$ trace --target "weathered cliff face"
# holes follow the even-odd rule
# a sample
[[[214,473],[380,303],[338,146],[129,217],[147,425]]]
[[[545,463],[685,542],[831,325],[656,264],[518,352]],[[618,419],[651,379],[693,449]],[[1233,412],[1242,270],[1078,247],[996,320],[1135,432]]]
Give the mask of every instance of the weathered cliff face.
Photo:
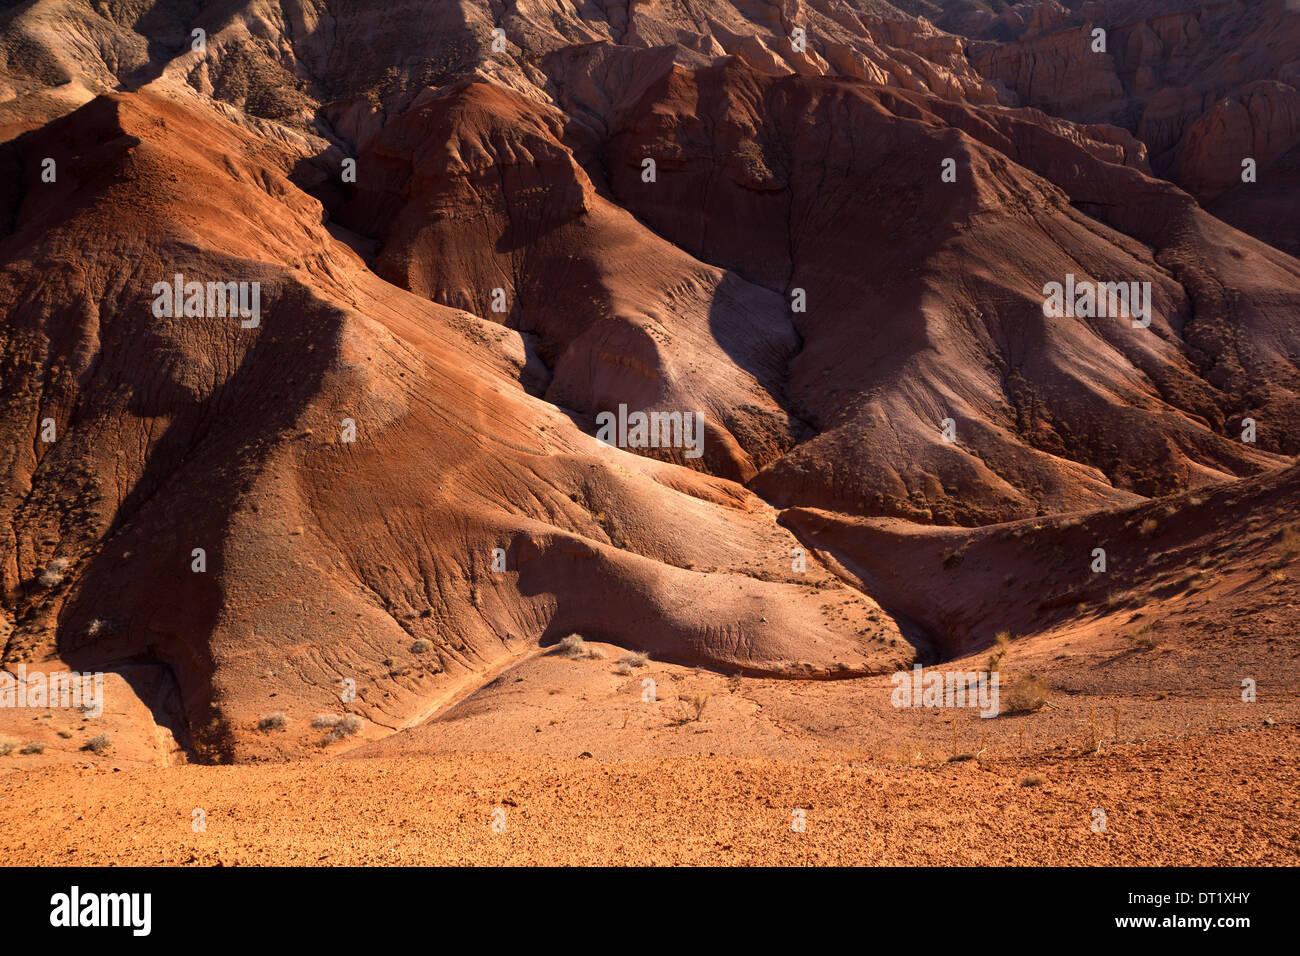
[[[1300,84],[1300,10],[1283,0],[1255,3],[1154,3],[1135,0],[1100,0],[1070,10],[1056,3],[1010,7],[999,17],[954,15],[939,22],[975,40],[968,49],[970,63],[1001,90],[1004,103],[1031,106],[1072,120],[1115,124],[1130,130],[1144,143],[1154,171],[1181,186],[1227,221],[1292,254],[1297,251],[1296,230],[1259,213],[1259,194],[1280,195],[1295,185],[1293,152],[1300,144],[1300,117],[1296,107]],[[1257,189],[1237,190],[1246,174]],[[1242,168],[1247,159],[1254,162],[1249,174]]]
[[[1293,201],[1278,185],[1296,170],[1294,74],[1258,31],[1285,38],[1293,13],[1259,4],[1240,23],[1271,57],[1257,74],[1206,37],[1225,12],[1155,14],[1142,5],[1038,6],[912,20],[880,3],[635,3],[291,3],[98,5],[42,1],[6,11],[0,30],[4,188],[0,196],[0,547],[7,661],[55,653],[90,664],[149,663],[173,672],[198,745],[243,757],[275,749],[248,729],[267,705],[327,711],[348,678],[373,726],[398,728],[518,652],[574,630],[684,662],[772,675],[834,677],[884,670],[958,643],[896,614],[788,521],[792,507],[823,530],[883,516],[916,522],[920,530],[1141,504],[1145,498],[1260,474],[1300,453],[1300,263],[1198,206],[1284,242]],[[702,444],[612,448],[598,440],[600,415],[619,409],[698,417]],[[258,321],[207,306],[159,314],[155,299],[178,273],[188,282],[258,285]],[[1053,282],[1133,288],[1133,309],[1045,310]],[[1106,55],[1087,54],[1090,23],[1112,16]],[[1236,144],[1247,139],[1260,175],[1245,184]]]

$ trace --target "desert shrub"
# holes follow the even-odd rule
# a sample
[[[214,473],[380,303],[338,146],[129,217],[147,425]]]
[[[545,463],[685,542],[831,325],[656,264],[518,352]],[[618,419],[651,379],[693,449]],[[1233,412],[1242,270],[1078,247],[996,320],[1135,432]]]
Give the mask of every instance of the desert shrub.
[[[707,704],[711,696],[703,693],[696,693],[691,700],[691,704],[694,714],[693,720],[698,722],[701,718]]]
[[[1132,639],[1137,647],[1144,650],[1151,650],[1155,648],[1158,643],[1155,633],[1153,624],[1149,623],[1138,630]]]
[[[1029,674],[1014,680],[1002,695],[1002,713],[1008,714],[1027,713],[1036,711],[1046,704],[1047,690],[1045,682],[1035,675]]]
[[[1300,528],[1295,524],[1289,524],[1283,528],[1279,536],[1278,550],[1281,557],[1285,560],[1290,560],[1300,553]]]
[[[352,714],[347,714],[341,719],[337,728],[343,735],[351,735],[357,733],[361,728],[363,722],[359,716]]]
[[[615,672],[620,675],[625,676],[633,675],[633,668],[627,661],[621,661],[616,665]]]
[[[69,565],[69,561],[61,558],[50,561],[46,568],[39,577],[39,582],[44,588],[54,588],[63,582],[63,573]]]
[[[418,639],[410,646],[410,652],[414,654],[423,654],[428,652],[432,649],[432,645],[428,640],[422,639]]]
[[[1008,631],[1002,631],[996,635],[994,645],[987,662],[987,670],[993,674],[999,671],[1001,662],[1009,647],[1010,635]]]
[[[1084,752],[1089,753],[1099,752],[1102,743],[1103,733],[1100,722],[1096,718],[1094,710],[1089,709],[1088,719],[1084,734]]]
[[[200,763],[208,765],[228,764],[234,761],[233,734],[225,718],[213,713],[206,722],[200,722],[197,727],[191,728],[195,754]]]
[[[281,711],[273,714],[261,717],[258,723],[258,729],[263,731],[278,730],[286,730],[288,719]]]
[[[330,733],[326,737],[323,743],[328,744],[355,734],[361,729],[363,722],[361,718],[353,714],[348,714],[341,717]]]
[[[587,645],[582,637],[576,633],[567,636],[556,645],[555,653],[573,659],[603,659],[606,655],[597,648]]]
[[[1158,523],[1154,518],[1149,517],[1141,523],[1138,529],[1139,534],[1145,537],[1155,534],[1158,529]]]
[[[627,664],[629,668],[639,668],[645,666],[649,660],[649,655],[644,652],[635,652],[622,658],[621,663]]]
[[[1028,775],[1020,780],[1020,786],[1024,788],[1035,787],[1041,786],[1045,782],[1043,777],[1036,775]]]
[[[329,729],[334,727],[339,723],[341,719],[340,715],[330,714],[322,714],[316,716],[313,720],[311,726],[315,729]]]
[[[25,744],[19,752],[23,755],[37,755],[43,753],[46,748],[46,744],[33,741]]]
[[[557,646],[557,653],[572,658],[577,658],[585,656],[587,651],[584,639],[579,634],[570,634],[561,640]]]
[[[111,746],[111,739],[109,735],[101,733],[92,738],[83,745],[82,749],[96,754],[101,755],[107,752]]]

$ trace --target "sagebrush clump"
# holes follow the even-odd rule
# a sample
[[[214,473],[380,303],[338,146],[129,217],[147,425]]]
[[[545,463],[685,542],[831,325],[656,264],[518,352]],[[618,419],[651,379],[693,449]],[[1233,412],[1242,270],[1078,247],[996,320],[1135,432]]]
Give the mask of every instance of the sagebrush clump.
[[[342,716],[334,726],[331,733],[327,735],[323,742],[326,745],[358,733],[363,725],[362,719],[355,714],[347,714]]]
[[[574,659],[604,659],[604,653],[597,648],[588,646],[582,637],[576,633],[567,636],[556,645],[556,653]]]
[[[59,558],[50,561],[46,568],[39,577],[39,582],[44,588],[54,588],[63,582],[63,573],[71,563],[66,559]]]
[[[273,714],[261,717],[258,723],[258,729],[262,731],[281,730],[286,730],[288,719],[281,711]]]
[[[1002,695],[1002,713],[1007,714],[1030,713],[1041,709],[1047,703],[1047,687],[1045,682],[1036,675],[1030,674],[1014,680]]]
[[[645,666],[649,660],[649,655],[644,652],[635,652],[622,658],[620,663],[624,664],[633,669]]]

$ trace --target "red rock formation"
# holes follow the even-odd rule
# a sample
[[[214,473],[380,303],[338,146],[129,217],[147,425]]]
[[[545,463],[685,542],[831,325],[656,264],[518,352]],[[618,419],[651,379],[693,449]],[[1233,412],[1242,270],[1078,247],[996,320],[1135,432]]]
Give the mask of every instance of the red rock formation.
[[[70,661],[162,663],[176,675],[191,728],[201,744],[256,752],[235,730],[254,721],[272,686],[279,706],[327,709],[346,677],[357,681],[361,712],[380,727],[416,718],[438,690],[529,644],[584,628],[667,657],[765,673],[846,674],[890,666],[907,652],[892,622],[867,599],[834,581],[791,573],[792,536],[777,527],[773,511],[738,485],[604,447],[517,384],[526,356],[518,334],[421,300],[376,278],[320,224],[320,208],[285,179],[288,158],[232,125],[152,95],[105,97],[17,143],[25,167],[50,150],[64,158],[60,181],[44,191],[29,187],[5,244],[4,307],[5,586],[16,621],[9,654],[42,650],[57,627],[58,651]],[[151,287],[178,272],[200,281],[260,281],[261,324],[245,329],[237,317],[154,318]],[[50,590],[36,580],[53,559],[65,563],[64,582]],[[36,438],[46,416],[57,424],[57,442]],[[76,252],[91,242],[112,255],[88,261]],[[494,548],[504,550],[505,571],[493,573]],[[194,548],[204,549],[205,571],[194,572]],[[409,651],[420,638],[431,643],[427,657]],[[343,441],[347,418],[356,426],[356,443]]]
[[[944,24],[979,39],[968,51],[971,63],[988,79],[1005,91],[1003,100],[1013,105],[1031,105],[1071,120],[1120,124],[1144,141],[1154,169],[1209,205],[1231,190],[1233,195],[1215,204],[1215,214],[1288,252],[1295,252],[1295,228],[1244,210],[1259,206],[1260,194],[1279,195],[1294,182],[1283,159],[1300,143],[1300,121],[1296,107],[1300,75],[1300,12],[1284,0],[1252,4],[1151,3],[1146,0],[1106,0],[1085,4],[1072,13],[1055,3],[1036,6],[1027,20],[1015,7],[997,21],[954,18]],[[1241,189],[1243,159],[1256,160],[1256,189]],[[1105,52],[1094,51],[1093,30],[1104,30]]]
[[[838,0],[588,5],[399,2],[396,6],[240,3],[218,23],[166,2],[140,16],[42,1],[9,11],[0,31],[4,188],[0,196],[0,572],[3,660],[61,658],[93,667],[148,667],[173,674],[194,747],[205,755],[266,756],[280,751],[250,729],[267,710],[329,711],[345,678],[357,681],[356,709],[378,728],[404,727],[523,651],[574,631],[680,662],[775,676],[850,677],[973,646],[993,623],[975,583],[934,602],[906,591],[910,564],[928,562],[939,542],[992,540],[998,532],[945,529],[1089,510],[1088,528],[1110,528],[1149,497],[1251,479],[1264,488],[1300,449],[1300,263],[1280,249],[1294,239],[1295,123],[1294,12],[1262,3],[1229,25],[1229,9],[1122,3],[955,12],[934,24]],[[704,448],[611,448],[596,439],[597,415],[619,408],[704,415]],[[1135,328],[1130,315],[1045,315],[1046,287],[1066,281],[1150,283],[1151,326]],[[157,313],[154,299],[178,273],[191,282],[258,283],[260,315]],[[997,610],[1029,632],[1072,613],[1068,601],[1044,609],[1017,591]],[[1106,55],[1080,51],[1093,23],[1109,29]],[[863,548],[908,553],[888,575]],[[1258,161],[1258,183],[1238,181],[1245,150]],[[1259,60],[1229,56],[1219,27]],[[979,543],[991,566],[1014,559]]]

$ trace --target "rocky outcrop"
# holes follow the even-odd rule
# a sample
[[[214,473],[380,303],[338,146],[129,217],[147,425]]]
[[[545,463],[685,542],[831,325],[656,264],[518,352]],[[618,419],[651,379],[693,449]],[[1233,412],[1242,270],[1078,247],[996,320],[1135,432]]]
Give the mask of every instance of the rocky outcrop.
[[[1300,75],[1300,11],[1282,0],[1253,4],[1150,3],[1137,0],[1100,0],[1069,10],[1055,3],[1009,8],[999,19],[955,18],[945,23],[975,39],[968,52],[972,65],[1003,92],[1004,103],[1036,107],[1076,122],[1119,124],[1144,142],[1154,172],[1175,182],[1224,218],[1279,248],[1295,252],[1295,229],[1258,213],[1292,181],[1283,158],[1300,143],[1296,106]],[[1243,160],[1254,160],[1253,179],[1243,189]]]

